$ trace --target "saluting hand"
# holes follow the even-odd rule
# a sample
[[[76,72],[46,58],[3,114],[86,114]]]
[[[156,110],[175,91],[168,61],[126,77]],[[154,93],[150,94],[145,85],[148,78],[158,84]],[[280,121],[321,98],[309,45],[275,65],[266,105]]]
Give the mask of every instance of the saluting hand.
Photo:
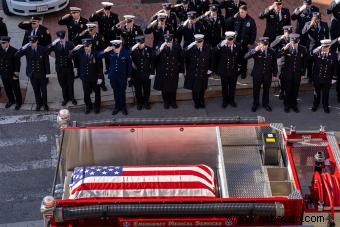
[[[104,53],[105,53],[109,52],[113,50],[113,47],[112,46],[108,46],[108,47],[104,49]]]

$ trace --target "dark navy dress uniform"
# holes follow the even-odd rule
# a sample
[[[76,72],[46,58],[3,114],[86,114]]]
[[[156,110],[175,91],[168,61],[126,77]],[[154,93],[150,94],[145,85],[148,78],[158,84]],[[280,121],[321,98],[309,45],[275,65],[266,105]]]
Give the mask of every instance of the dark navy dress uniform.
[[[194,8],[196,7],[190,2],[186,7],[182,6],[176,7],[174,11],[180,22],[183,22],[187,20],[188,18],[187,14],[188,12],[196,10],[196,11],[198,10]],[[188,2],[189,2],[189,0],[185,0]],[[179,2],[178,0],[177,2]]]
[[[73,42],[75,46],[76,45],[81,44],[81,40],[77,39],[80,33],[87,29],[86,23],[87,25],[88,21],[88,20],[82,17],[80,17],[78,21],[74,20],[72,16],[70,14],[69,16],[62,18],[59,19],[58,22],[59,25],[66,25],[68,30],[68,40]]]
[[[206,17],[201,20],[205,28],[206,33],[205,34],[205,42],[209,44],[214,47],[219,43],[221,42],[223,35],[225,31],[226,30],[224,17],[221,15],[217,14],[216,17],[210,17],[212,16]]]
[[[46,27],[42,25],[39,25],[34,32],[30,22],[28,23],[22,22],[20,23],[19,23],[18,27],[25,30],[24,38],[22,44],[23,45],[27,44],[29,41],[29,36],[34,35],[38,37],[38,44],[45,47],[51,44],[51,35]]]
[[[149,27],[146,28],[144,33],[147,34],[153,34],[153,48],[156,48],[160,46],[164,41],[164,35],[167,34],[174,34],[175,31],[171,25],[167,24],[166,23],[164,27],[153,26]]]
[[[327,14],[332,14],[333,17],[332,18],[330,27],[330,31],[331,39],[335,39],[339,37],[340,37],[340,2],[336,3],[336,2],[337,1],[333,0],[327,10]],[[338,46],[338,50],[340,50],[340,45],[333,45],[332,48],[335,51]]]
[[[241,1],[237,0],[238,1],[232,0],[222,0],[220,4],[220,9],[225,9],[225,18],[227,19],[233,17],[239,11],[239,7],[243,5],[247,5],[245,1]]]
[[[112,27],[116,25],[119,21],[118,16],[118,14],[111,12],[110,13],[108,16],[102,11],[102,12],[92,14],[89,18],[89,21],[92,22],[98,22],[99,33],[103,35],[105,48],[108,46],[110,46],[110,41],[116,39],[116,36],[114,32],[112,32]]]
[[[115,107],[114,109],[118,111],[122,110],[126,112],[126,96],[127,80],[132,74],[132,64],[130,52],[122,48],[117,55],[113,50],[109,52],[105,53],[103,51],[99,53],[99,57],[109,56],[110,60],[109,70],[108,77],[109,80],[114,93]]]
[[[0,36],[8,36],[8,31],[6,23],[4,22],[2,17],[0,17]]]
[[[205,34],[205,29],[203,23],[199,21],[196,22],[190,26],[190,25],[183,26],[185,25],[180,25],[177,31],[177,40],[179,45],[182,41],[183,38],[184,40],[183,48],[185,48],[191,43],[194,41],[195,41],[194,36],[196,34]]]
[[[17,53],[17,49],[11,46],[10,45],[7,49],[7,50],[0,48],[0,74],[4,87],[8,100],[7,105],[6,103],[6,108],[10,107],[11,105],[15,103],[16,105],[15,109],[19,109],[22,104],[22,97],[20,89],[19,80],[19,78],[17,74],[20,72],[20,61],[15,56],[16,51]]]
[[[143,35],[143,31],[139,25],[133,24],[132,28],[127,28],[125,25],[119,28],[114,27],[114,31],[117,32],[117,35],[121,35],[120,36],[123,41],[123,47],[128,50],[135,44],[136,44],[135,37],[142,35]]]

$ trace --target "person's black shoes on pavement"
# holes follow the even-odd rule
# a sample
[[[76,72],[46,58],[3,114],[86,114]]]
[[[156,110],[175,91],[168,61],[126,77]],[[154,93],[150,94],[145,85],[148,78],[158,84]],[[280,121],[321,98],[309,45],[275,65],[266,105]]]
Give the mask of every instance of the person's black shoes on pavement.
[[[328,107],[324,107],[324,112],[326,113],[330,113],[330,108]]]
[[[74,99],[73,98],[72,103],[73,105],[77,105],[77,101]]]
[[[237,106],[238,105],[234,102],[230,102],[232,103],[228,103],[233,107],[236,108]]]
[[[125,108],[122,109],[122,114],[124,115],[128,115],[127,109]]]
[[[267,105],[263,107],[267,110],[265,111],[272,112],[272,109],[270,105]]]
[[[36,111],[40,111],[40,110],[42,106],[43,105],[37,104],[36,107],[35,111],[36,109]]]
[[[115,108],[112,112],[112,115],[114,115],[118,114],[120,110]]]
[[[9,108],[15,103],[11,102],[7,102],[5,106],[5,108]]]
[[[171,106],[167,103],[164,103],[164,109],[169,109],[170,107]]]
[[[95,108],[94,111],[94,113],[98,114],[100,112],[100,108]]]
[[[223,101],[222,106],[222,108],[226,108],[228,104],[226,101]]]
[[[313,106],[311,110],[312,112],[316,112],[318,108],[319,107]]]
[[[297,106],[296,106],[292,108],[295,113],[299,113],[299,110]]]
[[[142,104],[137,104],[137,110],[142,110]]]
[[[151,107],[149,102],[146,102],[144,106],[146,110],[147,108],[149,110]]]
[[[21,104],[16,104],[15,106],[15,110],[19,110],[21,108]]]
[[[197,103],[195,103],[194,106],[195,109],[199,109],[200,105]]]
[[[172,108],[177,109],[178,107],[176,103],[172,103],[171,106]]]
[[[65,100],[61,102],[63,103],[60,105],[65,106],[66,106],[66,105],[68,101]]]
[[[254,105],[253,105],[251,109],[252,112],[256,112],[258,107]]]
[[[290,112],[290,107],[286,106],[285,105],[284,110],[287,114],[288,113]]]
[[[44,111],[49,111],[49,106],[47,104],[43,106]]]

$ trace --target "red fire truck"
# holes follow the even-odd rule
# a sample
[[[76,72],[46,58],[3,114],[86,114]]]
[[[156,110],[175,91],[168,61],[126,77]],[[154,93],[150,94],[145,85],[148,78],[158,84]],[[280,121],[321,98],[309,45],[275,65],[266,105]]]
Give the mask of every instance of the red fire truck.
[[[70,122],[68,111],[62,110],[59,114],[60,135],[57,139],[58,155],[58,162],[51,194],[44,198],[41,205],[41,210],[46,226],[120,226],[124,227],[151,226],[301,226],[340,226],[340,149],[334,133],[325,131],[323,127],[316,131],[296,131],[294,127],[286,128],[281,123],[266,123],[263,118],[170,118],[148,119],[127,118],[93,122]]]

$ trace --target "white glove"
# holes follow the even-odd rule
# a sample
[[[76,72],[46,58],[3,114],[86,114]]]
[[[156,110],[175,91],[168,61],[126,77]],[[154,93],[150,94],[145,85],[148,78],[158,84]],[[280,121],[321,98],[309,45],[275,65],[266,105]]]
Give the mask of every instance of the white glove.
[[[160,47],[159,51],[160,50],[161,52],[164,48],[166,44],[165,41]]]
[[[183,78],[184,76],[184,74],[183,73],[179,73],[179,78]]]
[[[189,19],[187,19],[183,24],[184,27],[187,26],[188,22],[189,24]]]
[[[221,47],[225,46],[227,42],[227,40],[223,40],[221,43]]]
[[[136,70],[137,70],[137,67],[133,61],[132,63],[132,68]]]
[[[314,54],[319,51],[321,50],[321,46],[318,47],[313,50],[313,54]]]
[[[335,0],[336,5],[337,4],[340,3],[340,0]]]
[[[209,70],[207,72],[208,76],[209,75],[213,73],[213,71]]]
[[[112,49],[113,51],[113,47],[112,46],[108,46],[108,47],[104,49],[105,54],[106,53],[111,51]]]
[[[58,38],[52,42],[52,46],[56,45],[60,40],[60,38]]]
[[[25,44],[22,48],[23,50],[27,48],[27,47],[31,45],[32,44],[29,43]]]
[[[84,46],[85,45],[80,44],[76,46],[73,50],[74,51],[78,50]]]
[[[155,75],[149,75],[149,79],[151,79],[151,80],[155,78]]]
[[[103,80],[102,79],[98,79],[97,81],[97,85],[101,85]]]
[[[196,41],[193,42],[187,46],[187,50],[190,50],[195,44],[196,46]]]
[[[139,43],[136,43],[131,49],[133,52],[139,45]]]
[[[339,42],[340,42],[340,37],[336,40]]]
[[[289,43],[284,46],[284,50],[287,50],[291,45],[291,43]]]

